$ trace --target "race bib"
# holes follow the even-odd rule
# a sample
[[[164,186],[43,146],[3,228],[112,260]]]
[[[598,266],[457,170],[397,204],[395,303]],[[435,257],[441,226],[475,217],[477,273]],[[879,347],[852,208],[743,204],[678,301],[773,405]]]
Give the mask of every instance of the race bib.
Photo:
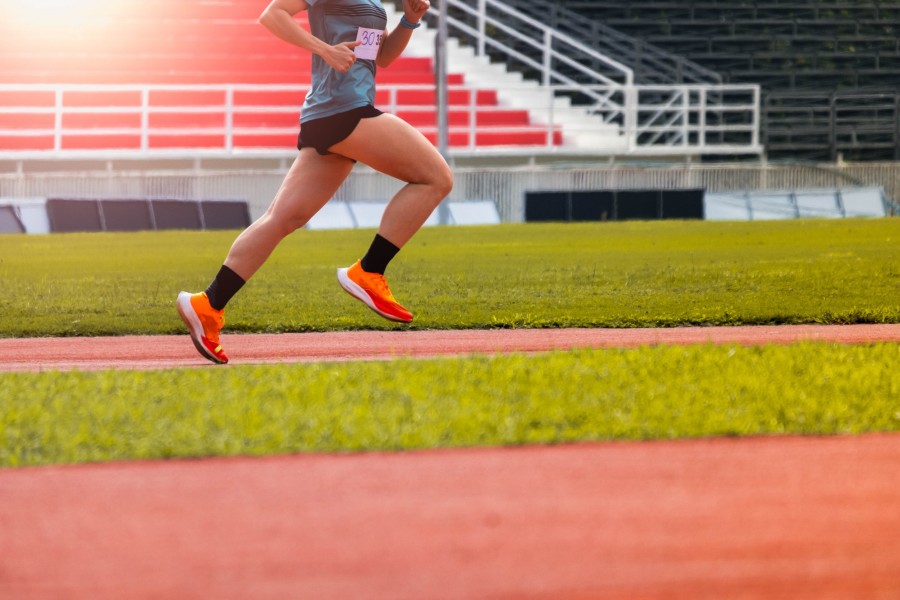
[[[384,31],[375,29],[364,28],[359,27],[356,41],[362,43],[354,49],[356,56],[361,59],[376,60],[384,35]]]

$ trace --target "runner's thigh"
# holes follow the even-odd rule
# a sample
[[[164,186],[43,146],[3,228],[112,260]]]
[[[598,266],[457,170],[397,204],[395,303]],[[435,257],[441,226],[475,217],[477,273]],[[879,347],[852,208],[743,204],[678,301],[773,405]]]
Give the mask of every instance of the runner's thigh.
[[[441,155],[422,133],[398,117],[386,113],[377,117],[362,119],[350,136],[330,148],[333,152],[358,161],[395,178],[411,183],[426,183],[443,182],[450,178],[449,167]]]
[[[353,161],[335,154],[321,156],[314,148],[303,148],[288,172],[270,208],[273,215],[280,218],[308,220],[332,197],[349,174],[354,165]]]

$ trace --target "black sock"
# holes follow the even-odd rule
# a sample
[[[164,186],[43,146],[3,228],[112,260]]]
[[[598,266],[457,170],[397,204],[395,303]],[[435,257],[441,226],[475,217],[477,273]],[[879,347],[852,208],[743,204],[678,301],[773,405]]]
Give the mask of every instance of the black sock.
[[[366,272],[384,274],[388,264],[394,257],[399,252],[400,248],[395,245],[377,233],[367,253],[361,260],[362,269]]]
[[[217,310],[222,310],[231,299],[241,288],[245,284],[244,280],[227,266],[223,265],[220,270],[207,289],[206,292],[212,307]]]

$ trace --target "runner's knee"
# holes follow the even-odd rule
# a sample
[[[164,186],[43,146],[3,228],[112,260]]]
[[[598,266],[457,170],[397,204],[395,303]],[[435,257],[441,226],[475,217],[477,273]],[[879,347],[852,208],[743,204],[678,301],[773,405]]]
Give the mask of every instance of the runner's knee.
[[[275,211],[268,211],[263,217],[266,221],[266,225],[269,230],[275,232],[279,237],[283,238],[306,225],[313,215],[302,214],[289,214],[279,213]]]
[[[435,189],[435,194],[441,199],[442,199],[449,195],[453,187],[453,175],[451,169],[446,164],[435,170],[432,174],[431,181],[429,181],[429,185]]]

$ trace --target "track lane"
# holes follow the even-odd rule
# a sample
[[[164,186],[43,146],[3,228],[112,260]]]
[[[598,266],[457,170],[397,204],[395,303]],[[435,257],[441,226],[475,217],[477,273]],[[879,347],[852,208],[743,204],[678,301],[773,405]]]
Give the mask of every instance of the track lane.
[[[143,462],[0,470],[0,598],[134,599],[155,598],[369,598],[694,599],[711,598],[815,600],[900,597],[900,435],[811,438],[777,437],[438,451]],[[652,344],[792,343],[803,339],[853,344],[900,340],[897,325],[734,327],[652,329],[411,331],[225,336],[235,364],[542,351],[580,347],[628,347]],[[186,336],[0,340],[0,370],[213,367],[197,355]]]
[[[463,355],[479,353],[536,352],[574,348],[631,347],[659,344],[784,344],[807,340],[847,343],[900,342],[900,324],[863,324],[859,325],[821,325],[591,329],[402,330],[388,331],[359,331],[324,333],[222,335],[222,342],[231,359],[231,365],[325,361],[380,360],[398,357],[424,357]],[[80,338],[0,338],[0,371],[85,370],[112,369],[158,369],[214,365],[199,356],[186,334],[179,336],[135,336]]]
[[[0,470],[0,597],[13,599],[128,600],[159,598],[259,600],[292,598],[392,600],[417,599],[667,599],[817,600],[899,598],[900,590],[900,435],[818,438],[771,437],[640,443],[607,443],[564,446],[148,462]]]

